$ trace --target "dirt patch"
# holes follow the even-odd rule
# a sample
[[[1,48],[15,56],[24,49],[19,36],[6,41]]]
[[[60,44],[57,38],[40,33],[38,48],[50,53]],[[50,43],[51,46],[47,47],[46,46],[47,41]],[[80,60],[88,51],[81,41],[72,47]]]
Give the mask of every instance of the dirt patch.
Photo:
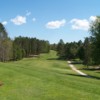
[[[83,76],[88,76],[88,75],[84,73],[77,69],[76,68],[71,62],[72,61],[68,61],[69,66],[73,69],[71,70],[73,70],[79,74]]]
[[[3,84],[0,80],[0,86],[4,85]]]

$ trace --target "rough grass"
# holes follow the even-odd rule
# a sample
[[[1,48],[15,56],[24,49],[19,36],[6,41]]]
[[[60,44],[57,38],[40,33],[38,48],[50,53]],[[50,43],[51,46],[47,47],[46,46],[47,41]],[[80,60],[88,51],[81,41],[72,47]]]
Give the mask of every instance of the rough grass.
[[[0,100],[100,100],[100,80],[96,79],[82,77],[78,75],[68,67],[67,62],[65,61],[56,60],[57,56],[56,57],[56,52],[52,51],[48,54],[44,54],[40,55],[40,58],[26,58],[20,61],[4,63],[0,63],[0,82],[4,83],[2,84],[4,85],[0,86]]]

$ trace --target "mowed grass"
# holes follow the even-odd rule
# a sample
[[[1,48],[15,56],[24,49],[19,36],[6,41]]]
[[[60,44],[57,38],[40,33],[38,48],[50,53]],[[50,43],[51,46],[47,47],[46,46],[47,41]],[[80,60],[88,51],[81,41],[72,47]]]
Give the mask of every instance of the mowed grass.
[[[0,63],[0,80],[3,84],[4,85],[0,86],[0,100],[100,100],[100,80],[92,78],[90,78],[82,77],[78,75],[73,71],[70,69],[67,63],[67,61],[64,61],[56,60],[57,56],[56,57],[56,52],[52,51],[48,54],[42,54],[41,53],[40,58],[26,58],[22,60],[13,62],[4,63]]]

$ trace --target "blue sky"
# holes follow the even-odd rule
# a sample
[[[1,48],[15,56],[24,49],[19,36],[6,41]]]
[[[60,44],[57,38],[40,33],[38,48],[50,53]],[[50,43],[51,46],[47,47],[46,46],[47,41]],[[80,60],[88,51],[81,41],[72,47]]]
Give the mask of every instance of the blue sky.
[[[100,15],[100,0],[0,0],[0,22],[4,24],[7,30],[9,37],[11,37],[13,39],[18,36],[22,36],[35,37],[39,39],[49,40],[51,44],[52,43],[56,43],[61,39],[63,39],[65,43],[66,42],[70,42],[75,41],[84,40],[84,38],[90,35],[89,31],[89,24],[90,22],[95,20],[97,18],[94,16]]]

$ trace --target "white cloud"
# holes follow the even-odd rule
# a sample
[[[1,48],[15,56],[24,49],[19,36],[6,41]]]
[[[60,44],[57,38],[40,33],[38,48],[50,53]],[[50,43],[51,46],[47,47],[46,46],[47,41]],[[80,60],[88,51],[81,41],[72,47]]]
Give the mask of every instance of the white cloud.
[[[30,16],[31,14],[32,13],[27,10],[26,12],[26,16]]]
[[[64,18],[63,20],[61,20],[51,21],[46,24],[46,27],[50,29],[55,29],[60,28],[60,27],[65,25],[66,21]]]
[[[78,29],[82,30],[86,30],[86,32],[89,28],[89,21],[85,19],[81,20],[82,19],[72,19],[71,21],[72,25],[72,29],[76,30],[80,30]]]
[[[7,25],[8,22],[7,21],[3,21],[2,23],[3,25]]]
[[[90,16],[89,20],[92,21],[94,21],[98,18],[95,16]]]
[[[16,17],[12,19],[11,18],[11,22],[12,22],[16,25],[21,25],[26,23],[26,17],[22,16],[18,16]]]
[[[36,21],[36,18],[33,18],[32,20],[33,22]]]

